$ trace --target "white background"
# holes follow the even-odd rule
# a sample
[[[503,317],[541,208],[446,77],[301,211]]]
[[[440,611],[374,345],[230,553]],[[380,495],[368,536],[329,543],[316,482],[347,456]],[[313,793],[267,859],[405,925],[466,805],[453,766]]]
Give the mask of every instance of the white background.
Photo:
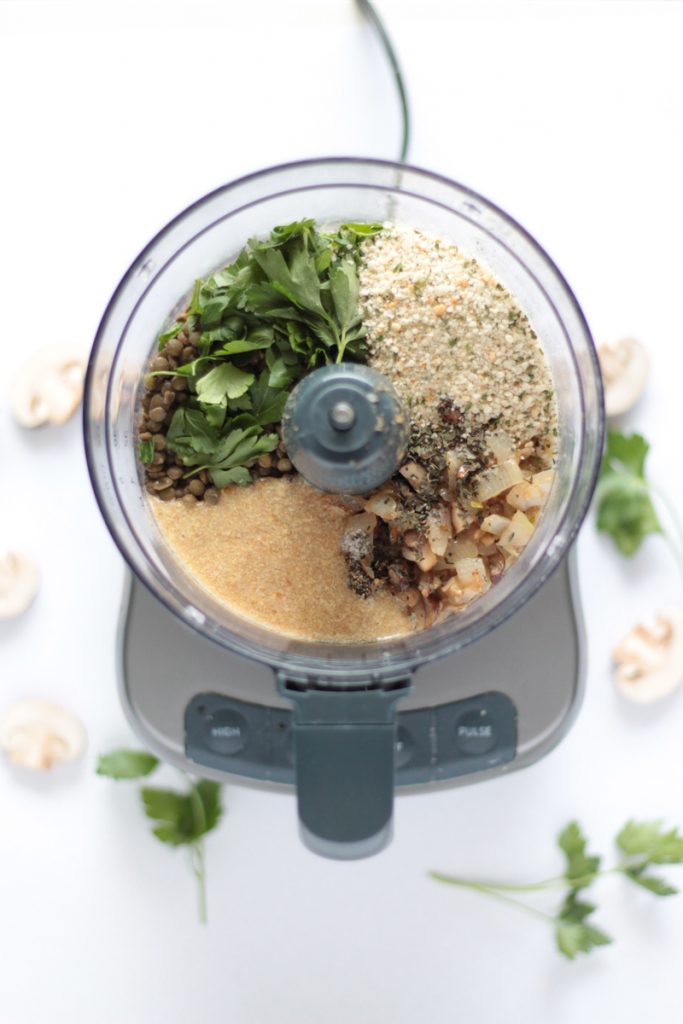
[[[95,508],[86,477],[79,425],[29,434],[14,427],[7,409],[8,379],[30,350],[48,341],[90,344],[101,312],[122,273],[146,241],[183,206],[222,182],[262,166],[298,157],[333,154],[396,156],[398,129],[395,96],[376,44],[349,1],[86,3],[0,2],[0,281],[3,331],[0,412],[2,542],[30,550],[42,566],[44,586],[27,616],[0,626],[0,707],[29,694],[57,699],[81,715],[89,734],[89,754],[80,765],[47,778],[28,778],[0,763],[0,1019],[3,1024],[39,1024],[46,1020],[107,1024],[183,1024],[188,1021],[394,1024],[472,1022],[682,1021],[679,962],[683,951],[683,897],[660,901],[615,879],[601,883],[599,921],[619,941],[572,965],[559,959],[543,923],[476,896],[438,886],[425,878],[427,868],[518,881],[545,877],[561,867],[553,838],[565,821],[577,816],[601,850],[629,815],[683,822],[683,692],[653,709],[629,707],[615,696],[609,677],[609,650],[636,618],[682,597],[663,543],[655,538],[627,565],[587,521],[578,546],[591,658],[586,701],[574,730],[555,752],[531,769],[476,787],[398,798],[394,845],[367,863],[339,864],[315,858],[296,839],[294,798],[232,786],[226,787],[227,820],[208,842],[210,925],[196,924],[194,887],[182,855],[151,840],[133,786],[95,777],[96,753],[133,740],[117,702],[112,652],[123,567]],[[573,284],[598,340],[634,333],[650,347],[654,363],[649,394],[629,421],[652,439],[651,473],[680,503],[683,251],[683,6],[675,2],[473,3],[385,0],[382,6],[407,72],[415,121],[411,160],[469,184],[511,211],[547,247]]]

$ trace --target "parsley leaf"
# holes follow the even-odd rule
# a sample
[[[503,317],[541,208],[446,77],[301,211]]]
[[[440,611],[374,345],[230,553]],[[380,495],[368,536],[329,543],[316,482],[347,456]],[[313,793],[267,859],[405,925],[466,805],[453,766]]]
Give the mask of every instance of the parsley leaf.
[[[663,532],[651,499],[648,485],[645,479],[645,462],[650,447],[641,435],[635,434],[627,436],[614,432],[609,432],[596,492],[598,530],[608,533],[623,554],[630,556],[636,552],[648,534]]]
[[[222,488],[231,485],[246,486],[251,484],[252,480],[250,472],[246,467],[241,466],[228,469],[214,469],[210,470],[211,477],[214,484],[217,488]]]
[[[673,896],[679,891],[657,875],[646,873],[651,864],[683,864],[683,834],[676,829],[666,829],[659,820],[644,822],[629,821],[616,836],[615,843],[626,859],[609,869],[600,871],[601,857],[587,853],[587,842],[577,822],[570,822],[558,836],[558,843],[566,858],[566,868],[561,876],[530,884],[502,883],[468,880],[430,871],[431,877],[438,881],[500,899],[533,913],[553,926],[556,946],[561,954],[573,961],[579,953],[590,953],[594,948],[612,943],[612,938],[590,920],[597,906],[583,898],[580,891],[592,885],[604,874],[621,873],[638,885],[657,896]],[[557,913],[552,916],[517,898],[518,894],[543,892],[557,888],[564,888],[564,897]]]
[[[666,830],[661,820],[638,822],[630,819],[618,834],[615,840],[617,846],[626,859],[621,868],[623,874],[636,884],[658,896],[668,896],[677,894],[679,890],[657,875],[648,873],[650,865],[683,864],[683,837],[676,828]]]
[[[180,333],[184,326],[182,322],[176,321],[169,329],[161,333],[158,338],[158,344],[160,348],[169,340],[175,337]]]
[[[645,868],[637,868],[626,868],[623,873],[632,881],[636,884],[658,896],[663,896],[676,895],[679,891],[676,887],[672,886],[659,876],[645,873]]]
[[[138,452],[139,450],[139,458],[141,463],[148,465],[152,463],[155,450],[153,441],[152,439],[148,439],[140,442]]]
[[[196,392],[202,402],[206,404],[217,404],[226,399],[235,399],[244,395],[255,378],[253,374],[244,372],[230,362],[225,362],[211,370],[197,381]]]
[[[555,932],[556,943],[559,951],[569,959],[574,959],[579,952],[588,953],[595,947],[610,944],[613,940],[603,931],[587,921],[588,917],[593,914],[596,909],[596,905],[580,900],[577,896],[577,890],[572,888],[567,894],[556,919]]]
[[[173,845],[183,845],[191,842],[193,838],[194,821],[192,811],[192,805],[189,797],[171,790],[157,789],[146,787],[140,791],[145,812],[148,818],[159,823],[153,830],[153,834],[163,842]]]
[[[558,950],[570,960],[574,959],[579,952],[588,953],[596,947],[613,943],[613,939],[597,927],[581,922],[567,921],[561,918],[557,921],[555,933]]]
[[[264,370],[250,389],[250,394],[252,405],[251,411],[257,423],[264,425],[280,422],[288,396],[288,394],[270,385],[270,374],[268,370]]]
[[[160,762],[155,756],[143,751],[130,750],[121,748],[99,757],[96,769],[96,774],[118,780],[129,780],[141,778],[149,775],[156,769]]]
[[[274,228],[266,240],[252,239],[231,264],[195,283],[191,299],[182,317],[160,335],[160,345],[183,332],[199,331],[198,354],[191,362],[154,372],[153,376],[185,378],[184,401],[176,410],[166,435],[167,448],[195,473],[207,468],[216,487],[250,483],[249,466],[262,454],[275,450],[278,436],[264,431],[281,420],[290,389],[302,375],[318,366],[347,358],[366,359],[365,332],[358,309],[359,285],[357,268],[361,242],[382,230],[382,224],[346,223],[333,232],[319,232],[313,219],[304,219]],[[153,459],[154,450],[147,445],[140,448],[140,459]]]
[[[272,360],[272,365],[269,366],[268,386],[273,389],[282,389],[288,386],[297,376],[295,368],[287,364],[282,356]]]
[[[641,822],[629,820],[616,837],[616,844],[620,851],[629,857],[639,856],[649,864],[683,864],[683,837],[676,828],[666,830],[661,820]]]
[[[195,781],[187,776],[188,788],[185,792],[169,789],[144,786],[139,792],[146,816],[153,822],[152,834],[163,843],[176,847],[184,846],[189,849],[192,869],[199,887],[199,916],[202,923],[206,922],[206,885],[204,859],[204,837],[218,825],[222,817],[221,786],[215,782],[203,779]],[[97,773],[116,779],[137,779],[150,774],[159,764],[158,759],[143,751],[119,749],[98,758]]]
[[[203,806],[204,822],[201,834],[205,835],[216,827],[222,818],[223,812],[221,801],[221,787],[219,783],[209,780],[201,779],[195,783],[195,789]]]
[[[347,222],[342,224],[339,233],[341,237],[352,236],[363,238],[376,235],[384,229],[382,223],[371,222],[367,223],[363,222]]]
[[[589,856],[586,851],[587,840],[583,835],[578,823],[574,821],[568,824],[558,837],[558,844],[564,853],[567,861],[567,865],[564,876],[570,886],[576,890],[589,886],[597,875],[600,867],[601,858],[597,856]]]

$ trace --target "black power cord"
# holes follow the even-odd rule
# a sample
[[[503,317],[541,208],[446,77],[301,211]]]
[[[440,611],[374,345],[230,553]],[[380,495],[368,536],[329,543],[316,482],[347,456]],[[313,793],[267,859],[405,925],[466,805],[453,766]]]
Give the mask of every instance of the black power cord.
[[[388,35],[385,27],[371,0],[356,0],[361,11],[373,27],[379,39],[391,68],[398,92],[401,114],[402,129],[399,162],[405,162],[410,142],[410,114],[408,100],[403,75],[396,52]]]

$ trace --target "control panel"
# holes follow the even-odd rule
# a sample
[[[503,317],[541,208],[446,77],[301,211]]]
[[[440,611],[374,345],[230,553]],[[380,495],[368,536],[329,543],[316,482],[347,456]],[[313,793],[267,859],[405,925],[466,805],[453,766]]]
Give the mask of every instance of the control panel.
[[[464,700],[398,713],[395,751],[396,785],[416,785],[484,771],[510,762],[515,758],[517,741],[517,710],[511,698],[499,692],[487,692]],[[290,711],[229,698],[215,692],[196,695],[187,706],[185,714],[185,751],[188,759],[198,765],[250,778],[294,785],[294,754]]]

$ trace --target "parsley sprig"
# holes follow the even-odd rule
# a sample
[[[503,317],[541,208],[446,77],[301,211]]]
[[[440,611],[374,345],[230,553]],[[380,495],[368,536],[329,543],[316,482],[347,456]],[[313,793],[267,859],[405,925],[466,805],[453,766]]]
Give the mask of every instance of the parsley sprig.
[[[597,529],[610,535],[621,553],[630,557],[638,550],[649,534],[660,534],[665,538],[683,574],[683,526],[667,494],[646,479],[645,465],[650,446],[643,436],[636,433],[627,436],[617,432],[609,431],[596,491]],[[665,529],[655,508],[653,497],[660,503],[672,525],[672,530]]]
[[[612,938],[591,920],[597,907],[585,899],[585,892],[606,875],[619,874],[659,897],[678,894],[678,890],[658,874],[651,871],[653,867],[683,863],[683,835],[676,829],[666,829],[660,820],[640,822],[629,820],[615,837],[615,844],[620,855],[618,862],[610,868],[601,868],[602,857],[588,852],[586,838],[577,822],[568,823],[556,840],[565,858],[565,870],[559,875],[536,883],[514,884],[468,880],[436,872],[430,872],[430,877],[437,881],[486,895],[532,914],[553,927],[557,950],[571,961],[580,953],[590,953],[594,948],[612,943]],[[563,899],[555,913],[548,913],[516,897],[522,895],[564,889]]]
[[[159,348],[182,331],[199,333],[198,354],[191,362],[152,374],[186,377],[189,400],[175,411],[166,438],[166,445],[188,468],[187,477],[206,469],[216,487],[252,482],[248,468],[261,455],[274,451],[280,441],[274,427],[280,422],[288,394],[301,376],[318,366],[348,359],[362,361],[366,359],[365,331],[358,308],[360,243],[383,229],[380,223],[345,223],[335,232],[321,232],[310,218],[275,228],[266,240],[252,239],[233,263],[206,278],[196,281],[189,305],[171,327],[159,336]],[[151,443],[142,442],[139,454],[143,463],[151,462],[155,450]]]
[[[222,816],[221,787],[218,783],[204,779],[196,780],[182,772],[188,786],[185,791],[147,787],[141,787],[140,794],[145,814],[155,824],[151,832],[159,840],[174,847],[185,847],[189,850],[191,868],[198,885],[199,919],[202,924],[207,922],[205,853],[204,837],[217,826]],[[160,764],[159,760],[147,752],[124,749],[118,749],[98,758],[97,774],[117,780],[137,780],[149,776]]]

